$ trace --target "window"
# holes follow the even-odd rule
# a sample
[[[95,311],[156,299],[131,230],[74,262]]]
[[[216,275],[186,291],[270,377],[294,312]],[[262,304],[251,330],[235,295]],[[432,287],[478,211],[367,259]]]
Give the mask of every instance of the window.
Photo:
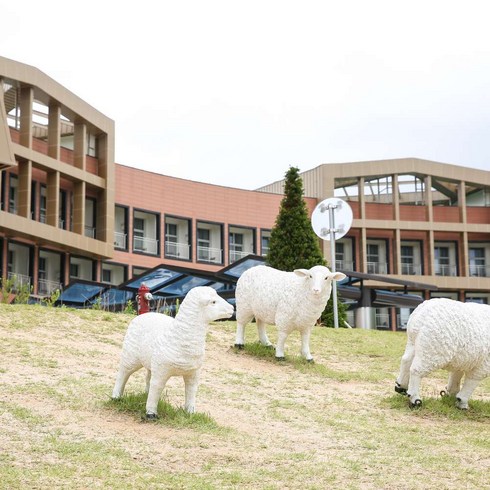
[[[469,252],[470,270],[470,276],[486,277],[485,256],[485,248],[470,248]]]
[[[446,276],[450,275],[450,266],[449,247],[435,247],[434,254],[435,252],[435,271],[436,275]]]
[[[75,277],[75,278],[79,277],[79,265],[77,264],[71,263],[70,266],[70,277]]]
[[[46,258],[42,257],[39,257],[38,274],[39,280],[45,279],[47,278],[46,271]]]
[[[198,260],[208,260],[209,258],[210,238],[210,229],[198,229]]]
[[[264,231],[262,232],[261,241],[261,252],[262,256],[266,256],[269,251],[270,245],[270,232],[266,232]]]
[[[340,269],[344,268],[344,243],[336,243],[335,245],[335,249],[336,269]]]
[[[112,274],[111,273],[112,271],[107,269],[103,269],[102,272],[102,282],[109,283],[111,283]]]
[[[16,176],[12,175],[10,175],[9,198],[9,212],[15,214],[17,213],[17,194],[18,180]]]

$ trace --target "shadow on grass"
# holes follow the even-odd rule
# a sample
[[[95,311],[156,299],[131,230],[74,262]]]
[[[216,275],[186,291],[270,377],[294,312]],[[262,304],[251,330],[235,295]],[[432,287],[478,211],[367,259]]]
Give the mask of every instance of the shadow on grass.
[[[275,356],[275,349],[270,346],[265,346],[258,342],[245,344],[243,348],[232,347],[233,351],[238,355],[244,354],[271,362],[280,365],[288,365],[303,373],[309,373],[341,382],[356,381],[377,382],[386,379],[385,375],[379,373],[375,371],[341,371],[332,369],[322,364],[307,361],[304,357],[286,355],[284,360],[278,360]]]
[[[150,420],[146,419],[146,405],[147,395],[144,391],[143,393],[128,393],[119,399],[110,399],[104,403],[105,407],[121,413],[131,414],[142,422],[159,424],[176,428],[191,428],[204,431],[219,431],[223,430],[209,414],[197,412],[191,414],[181,407],[174,407],[166,401],[161,399],[158,404],[157,411],[159,418]]]
[[[410,408],[409,403],[408,396],[399,394],[393,395],[382,400],[383,405],[395,410],[409,413],[416,417],[422,417],[426,418],[437,417],[456,420],[468,420],[486,422],[490,421],[490,402],[475,400],[469,400],[469,410],[461,410],[456,407],[456,396],[444,396],[436,398],[426,397],[422,400],[422,406],[418,408]]]

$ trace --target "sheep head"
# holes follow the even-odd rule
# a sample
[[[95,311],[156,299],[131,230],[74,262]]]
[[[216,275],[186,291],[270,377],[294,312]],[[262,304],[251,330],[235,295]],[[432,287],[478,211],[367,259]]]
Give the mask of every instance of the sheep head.
[[[192,311],[198,313],[201,320],[206,323],[217,320],[229,318],[233,315],[234,309],[232,305],[218,295],[216,291],[213,288],[205,286],[199,286],[191,289],[187,294],[179,310],[179,313],[188,314]]]
[[[318,296],[326,294],[328,298],[331,293],[332,285],[332,281],[339,281],[344,279],[347,276],[341,272],[332,272],[325,266],[318,265],[308,269],[297,269],[293,272],[298,276],[302,277],[307,284],[307,288],[313,295]]]

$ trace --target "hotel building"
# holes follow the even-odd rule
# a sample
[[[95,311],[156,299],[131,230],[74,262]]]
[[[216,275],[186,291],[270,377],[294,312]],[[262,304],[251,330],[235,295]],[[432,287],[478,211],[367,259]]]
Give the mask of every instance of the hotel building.
[[[77,280],[99,282],[116,286],[160,264],[210,272],[217,272],[249,254],[267,255],[269,237],[282,200],[283,182],[278,181],[254,191],[218,186],[170,177],[125,166],[114,162],[114,122],[34,67],[0,57],[0,274],[5,279],[32,286],[33,297],[42,297]],[[351,206],[354,219],[349,232],[336,243],[336,269],[355,272],[365,291],[385,290],[407,292],[425,297],[443,296],[464,301],[490,302],[490,172],[412,158],[390,160],[321,165],[302,174],[309,213],[326,197],[339,197]],[[410,310],[402,305],[380,305],[363,299],[363,304],[370,309],[375,327],[382,328],[403,328]],[[330,257],[329,241],[322,242],[325,257]]]

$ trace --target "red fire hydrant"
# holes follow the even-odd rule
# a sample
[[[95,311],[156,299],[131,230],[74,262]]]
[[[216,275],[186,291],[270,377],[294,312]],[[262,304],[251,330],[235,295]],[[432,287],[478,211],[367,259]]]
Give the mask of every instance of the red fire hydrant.
[[[151,294],[148,286],[144,282],[139,287],[137,295],[138,315],[146,313],[150,311],[150,302],[153,298],[152,294]]]

